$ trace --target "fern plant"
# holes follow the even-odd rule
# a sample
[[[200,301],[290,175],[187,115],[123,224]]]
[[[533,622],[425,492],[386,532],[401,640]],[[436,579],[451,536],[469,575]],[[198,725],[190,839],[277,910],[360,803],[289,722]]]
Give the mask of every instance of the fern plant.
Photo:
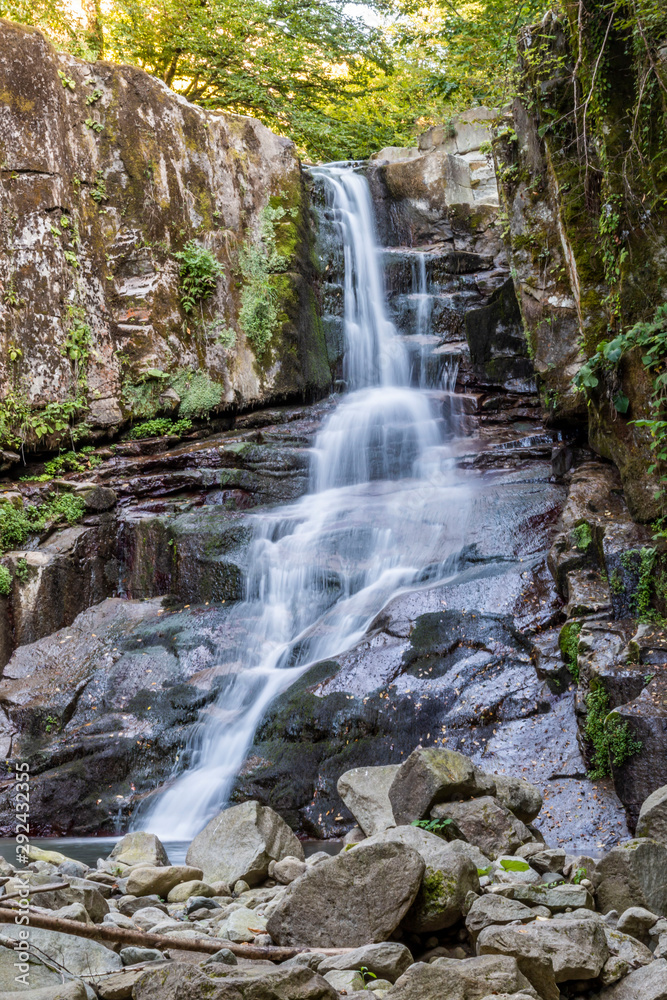
[[[194,240],[190,240],[185,245],[182,251],[175,252],[173,256],[180,264],[179,274],[181,295],[180,300],[186,314],[192,313],[198,303],[210,297],[215,289],[218,277],[223,274],[224,270],[211,251],[200,245]]]

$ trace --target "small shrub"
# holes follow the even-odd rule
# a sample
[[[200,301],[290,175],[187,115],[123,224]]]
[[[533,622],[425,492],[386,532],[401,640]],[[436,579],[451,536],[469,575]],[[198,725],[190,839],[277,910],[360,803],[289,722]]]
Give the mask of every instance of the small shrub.
[[[55,494],[51,493],[50,498],[42,508],[45,522],[57,522],[64,521],[71,526],[82,518],[85,511],[85,504],[83,499],[70,493]]]
[[[12,578],[11,572],[7,567],[0,565],[0,596],[8,596],[11,590]]]
[[[192,427],[192,422],[188,419],[183,419],[176,421],[166,418],[157,418],[139,424],[134,427],[127,433],[126,438],[134,440],[153,437],[171,435],[180,436],[188,432]]]
[[[211,251],[200,245],[194,240],[189,240],[181,251],[174,253],[173,257],[181,263],[179,271],[181,295],[180,300],[186,314],[190,314],[194,309],[198,301],[204,300],[212,295],[215,289],[218,277],[225,272]]]
[[[586,700],[587,714],[584,731],[593,748],[592,765],[589,777],[594,780],[602,778],[611,773],[611,765],[621,766],[629,759],[641,751],[643,744],[633,737],[627,722],[622,723],[618,717],[609,712],[608,695],[602,687],[597,687],[590,692]]]
[[[202,417],[219,404],[222,397],[222,388],[214,382],[202,371],[193,371],[183,370],[173,377],[170,383],[180,398],[179,417],[188,419]]]
[[[15,567],[15,576],[19,583],[22,584],[26,582],[29,574],[29,569],[27,561],[23,556],[17,560]]]

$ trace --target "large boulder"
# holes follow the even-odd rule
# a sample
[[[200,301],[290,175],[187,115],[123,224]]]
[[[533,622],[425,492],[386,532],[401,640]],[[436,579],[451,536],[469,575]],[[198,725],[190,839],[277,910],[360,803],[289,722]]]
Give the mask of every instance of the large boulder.
[[[657,960],[632,972],[617,983],[601,991],[598,996],[600,1000],[667,1000],[667,960],[663,958]]]
[[[419,933],[438,930],[451,926],[461,918],[464,900],[469,891],[479,891],[479,881],[476,865],[466,854],[455,849],[440,837],[412,825],[395,827],[368,839],[361,843],[400,843],[415,849],[424,860],[426,867],[418,894],[403,922],[404,928]]]
[[[417,895],[425,869],[424,861],[414,849],[401,843],[363,843],[307,870],[303,876],[290,884],[272,910],[267,923],[267,931],[278,945],[303,945],[311,947],[355,947],[386,940],[401,922]]]
[[[401,765],[383,765],[385,766],[355,768],[342,774],[337,783],[337,791],[344,803],[352,813],[367,837],[396,825],[388,792]]]
[[[543,800],[541,791],[534,785],[523,779],[502,774],[495,774],[493,778],[496,786],[495,797],[520,820],[525,823],[529,823],[536,818],[542,808]]]
[[[74,976],[95,976],[117,971],[123,967],[120,957],[105,946],[95,941],[40,928],[30,927],[30,948],[43,953]],[[7,937],[18,939],[20,928],[13,924],[6,924],[3,929],[3,934]],[[38,981],[30,980],[36,986],[40,985]],[[50,985],[45,981],[44,986]]]
[[[186,856],[187,864],[201,866],[206,883],[223,882],[232,885],[239,880],[245,880],[251,887],[266,878],[270,862],[289,856],[304,860],[302,845],[290,828],[275,811],[254,801],[249,801],[225,810],[212,819],[192,842]]]
[[[71,904],[79,904],[83,906],[93,922],[100,923],[109,911],[108,904],[98,889],[85,884],[86,880],[80,880],[72,879],[73,882],[84,882],[83,886],[71,884],[61,889],[51,892],[40,893],[38,897],[39,905],[51,909],[58,909]]]
[[[148,971],[135,985],[132,994],[134,1000],[218,1000],[302,1000],[339,1000],[337,991],[321,976],[306,966],[293,965],[264,970],[259,974],[244,975],[242,970],[231,969],[215,962],[201,968],[188,963],[172,963],[166,966]]]
[[[320,974],[335,970],[354,969],[359,970],[363,967],[378,978],[387,980],[393,983],[413,962],[413,958],[408,948],[399,942],[382,942],[375,944],[363,946],[343,955],[328,957],[318,965],[317,969]]]
[[[146,865],[156,867],[170,864],[166,851],[158,837],[152,834],[138,831],[127,834],[116,843],[107,860],[115,862],[122,866]]]
[[[510,899],[521,902],[528,906],[545,906],[553,913],[557,913],[582,908],[590,910],[594,910],[594,903],[593,898],[587,888],[582,885],[561,884],[552,886],[539,884],[535,885],[509,884],[511,885],[493,885],[493,891]]]
[[[599,862],[593,877],[598,907],[604,913],[614,910],[620,913],[633,906],[643,907],[660,916],[667,916],[667,845],[651,839],[643,838],[628,841],[613,848]]]
[[[473,794],[476,788],[476,779],[474,766],[468,758],[454,751],[438,748],[414,750],[399,768],[389,790],[389,797],[396,823],[401,826],[426,817],[435,804],[455,798]]]
[[[536,998],[538,994],[524,975],[520,971],[514,958],[503,956],[482,956],[463,960],[438,958],[430,964],[418,963],[411,965],[384,996],[389,1000],[457,1000],[480,1000],[490,994],[504,993],[513,994],[520,992]]]
[[[474,943],[482,930],[491,925],[501,925],[515,922],[526,923],[534,920],[535,916],[529,907],[521,903],[490,892],[475,899],[466,916],[465,923]]]
[[[16,991],[0,992],[0,1000],[16,1000],[17,996],[25,1000],[88,1000],[89,995],[83,981],[76,979],[48,987]]]
[[[20,962],[18,957],[13,948],[0,945],[0,995],[6,992],[14,995],[13,991],[17,990],[17,976],[24,976],[31,987],[35,989],[45,987],[55,988],[61,980],[60,975],[54,970],[44,965],[34,953],[30,953],[27,963]],[[17,934],[7,935],[4,925],[2,931],[3,936],[17,937]]]
[[[637,838],[651,838],[667,845],[667,784],[652,793],[642,804],[638,819],[635,833]]]
[[[526,925],[490,926],[481,931],[477,941],[478,954],[510,955],[516,958],[519,968],[545,1000],[559,1000],[559,991],[556,984],[573,980],[584,980],[595,979],[600,973],[609,956],[604,930],[600,922],[592,919],[554,919],[533,922]]]
[[[189,881],[202,879],[202,870],[188,865],[174,865],[176,866],[140,867],[131,870],[126,882],[126,893],[138,897],[156,895],[162,898],[166,898],[175,886]]]
[[[452,819],[467,841],[475,845],[485,854],[494,859],[501,855],[512,854],[523,844],[535,839],[529,828],[493,796],[482,796],[468,801],[440,803],[431,810],[431,816],[436,819]]]

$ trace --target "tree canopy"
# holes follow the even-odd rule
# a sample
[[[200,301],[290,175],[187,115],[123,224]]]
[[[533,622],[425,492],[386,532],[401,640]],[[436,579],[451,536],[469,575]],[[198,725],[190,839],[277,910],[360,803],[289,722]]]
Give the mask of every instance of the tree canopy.
[[[507,98],[516,36],[521,25],[540,16],[549,5],[545,0],[473,0],[461,3],[448,0],[369,0],[360,7],[342,0],[105,0],[83,0],[84,18],[75,16],[66,0],[0,0],[0,15],[39,27],[59,46],[87,59],[102,57],[141,66],[192,101],[212,109],[223,109],[256,117],[276,131],[293,139],[304,156],[317,160],[363,157],[384,145],[405,145],[431,123],[442,121],[463,108],[480,103],[500,104]]]

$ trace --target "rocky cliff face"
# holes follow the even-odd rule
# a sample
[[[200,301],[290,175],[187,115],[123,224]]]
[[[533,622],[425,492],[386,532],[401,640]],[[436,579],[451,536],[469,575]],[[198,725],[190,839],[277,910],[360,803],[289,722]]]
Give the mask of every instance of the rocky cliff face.
[[[565,3],[562,17],[549,13],[541,23],[525,31],[521,41],[521,89],[494,143],[504,216],[517,294],[545,405],[555,421],[573,427],[584,425],[594,451],[617,465],[633,517],[648,522],[660,514],[655,481],[647,472],[654,459],[649,431],[633,421],[651,416],[652,375],[638,348],[601,359],[588,386],[580,392],[573,387],[573,376],[600,348],[639,321],[651,321],[665,298],[667,219],[664,209],[664,174],[657,165],[664,161],[664,91],[667,74],[664,47],[652,56],[653,38],[634,48],[620,18],[607,23],[599,5]]]
[[[275,400],[319,395],[329,386],[330,376],[312,290],[308,224],[299,163],[292,143],[276,136],[253,119],[204,111],[179,98],[158,80],[134,68],[100,62],[89,64],[53,50],[38,32],[2,21],[0,25],[0,151],[3,207],[0,240],[0,429],[4,447],[36,446],[43,450],[58,444],[69,424],[78,427],[78,439],[96,440],[128,422],[163,415],[197,418],[214,411],[249,408]],[[220,268],[212,295],[185,312],[180,262],[173,257],[191,240],[212,253]]]

